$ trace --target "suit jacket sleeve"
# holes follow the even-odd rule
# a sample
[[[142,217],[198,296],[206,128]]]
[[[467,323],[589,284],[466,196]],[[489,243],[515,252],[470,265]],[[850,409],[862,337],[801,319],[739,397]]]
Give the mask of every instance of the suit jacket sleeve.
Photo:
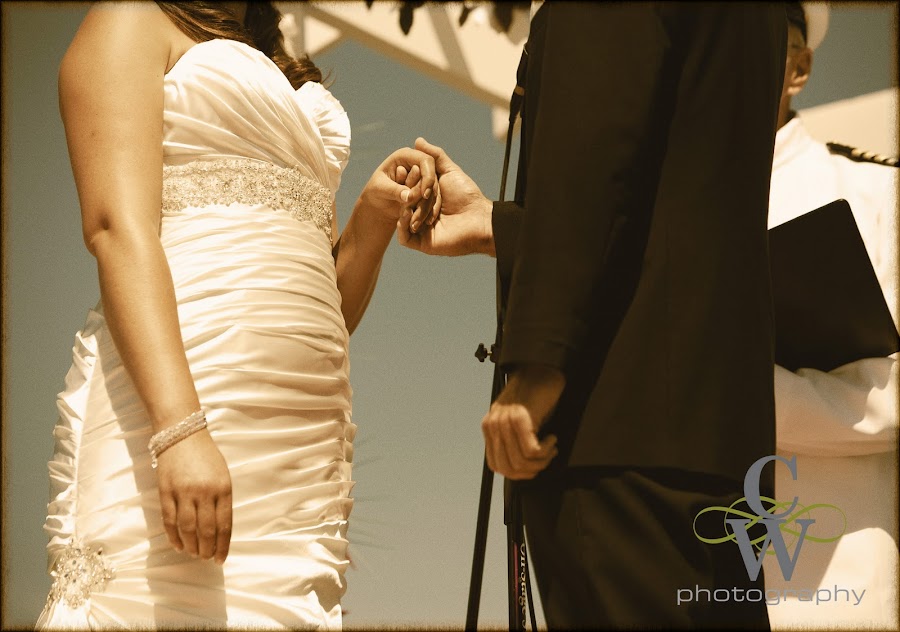
[[[670,116],[673,89],[665,83],[665,66],[671,47],[659,5],[648,3],[559,3],[545,6],[546,24],[542,53],[537,41],[529,63],[526,91],[536,85],[540,87],[536,101],[526,100],[526,124],[533,125],[533,139],[528,154],[525,209],[505,325],[501,362],[507,370],[524,363],[547,365],[564,370],[589,331],[593,306],[603,299],[594,295],[607,252],[614,244],[617,226],[632,212],[650,212],[655,189],[648,191],[645,183],[657,184]]]
[[[513,269],[524,209],[515,202],[494,202],[492,214],[492,227],[499,280],[501,287],[500,300],[505,302],[509,294],[509,288],[511,283]]]

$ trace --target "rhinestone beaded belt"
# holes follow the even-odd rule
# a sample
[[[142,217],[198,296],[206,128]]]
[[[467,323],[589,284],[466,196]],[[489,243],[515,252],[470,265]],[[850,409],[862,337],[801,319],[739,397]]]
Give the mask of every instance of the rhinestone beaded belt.
[[[253,204],[263,204],[274,209],[283,209],[299,220],[312,222],[332,240],[332,199],[329,189],[305,176],[295,169],[276,166],[270,163],[250,159],[230,158],[190,162],[184,165],[164,166],[163,179],[162,212],[167,213],[177,213],[188,207],[201,207],[215,204],[228,205],[232,203]]]

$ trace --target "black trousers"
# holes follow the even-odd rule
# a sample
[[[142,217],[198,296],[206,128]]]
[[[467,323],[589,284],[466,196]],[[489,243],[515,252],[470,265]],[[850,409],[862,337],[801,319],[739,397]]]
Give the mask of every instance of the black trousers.
[[[564,473],[517,485],[517,493],[521,495],[527,540],[547,623],[550,629],[769,629],[762,573],[751,582],[735,542],[712,545],[701,542],[694,533],[694,516],[708,506],[728,506],[743,496],[742,483],[711,476],[671,470],[647,470],[612,468],[573,468]],[[723,516],[718,514],[717,521],[724,536]]]

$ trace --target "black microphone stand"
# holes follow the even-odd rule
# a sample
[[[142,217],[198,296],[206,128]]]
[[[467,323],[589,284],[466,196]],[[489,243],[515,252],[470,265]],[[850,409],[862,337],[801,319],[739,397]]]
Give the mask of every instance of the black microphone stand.
[[[504,480],[504,522],[507,528],[509,630],[523,631],[527,629],[526,604],[530,613],[533,632],[537,630],[528,566],[521,502],[513,481]],[[493,481],[493,473],[484,459],[479,504],[465,630],[469,632],[476,632],[480,602]],[[489,357],[494,364],[491,404],[496,400],[506,384],[506,378],[498,361],[501,347],[506,297],[502,295],[499,277],[497,287],[497,327],[494,345],[488,350],[483,343],[478,346],[474,356],[482,363]],[[522,56],[517,74],[518,81],[510,102],[510,113],[500,190],[499,201],[504,202],[514,126],[519,113],[524,95],[524,74],[527,57],[527,49]]]

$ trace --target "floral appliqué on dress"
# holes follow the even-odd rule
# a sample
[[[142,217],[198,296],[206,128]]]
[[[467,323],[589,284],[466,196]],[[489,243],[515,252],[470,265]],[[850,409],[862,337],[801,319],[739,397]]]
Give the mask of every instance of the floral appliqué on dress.
[[[102,555],[102,548],[83,544],[79,542],[73,542],[66,546],[57,560],[50,574],[55,578],[48,597],[48,602],[63,601],[71,608],[77,608],[85,604],[94,591],[105,587],[107,581],[112,578],[114,572]]]

